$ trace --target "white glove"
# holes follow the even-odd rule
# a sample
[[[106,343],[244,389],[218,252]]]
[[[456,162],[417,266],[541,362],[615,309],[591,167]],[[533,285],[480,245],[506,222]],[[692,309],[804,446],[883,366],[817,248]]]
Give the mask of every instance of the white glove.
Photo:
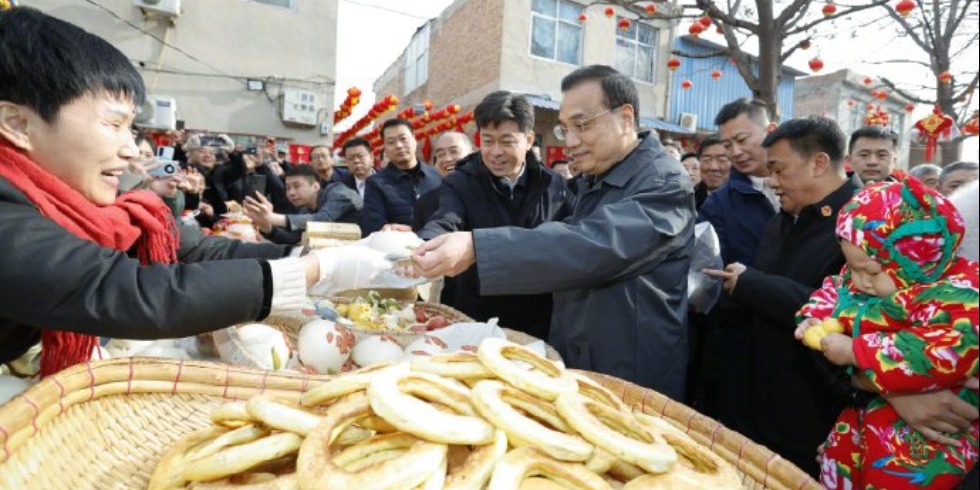
[[[330,291],[341,291],[372,287],[372,282],[379,274],[393,269],[394,264],[386,258],[385,253],[363,246],[349,245],[340,247],[331,247],[313,251],[319,262],[320,271],[317,289],[325,288]]]

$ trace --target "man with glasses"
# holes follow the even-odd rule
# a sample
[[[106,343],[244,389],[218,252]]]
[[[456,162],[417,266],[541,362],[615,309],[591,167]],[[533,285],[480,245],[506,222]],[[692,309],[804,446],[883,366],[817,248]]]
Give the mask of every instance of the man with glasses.
[[[374,173],[374,159],[371,149],[370,143],[364,138],[360,137],[356,137],[343,144],[343,157],[349,173],[343,180],[344,185],[357,192],[363,201],[367,178]]]
[[[728,152],[720,135],[716,133],[708,136],[700,143],[696,155],[700,165],[701,182],[695,186],[696,206],[698,210],[709,195],[721,188],[729,178],[731,167],[731,163]]]
[[[459,274],[474,265],[480,277],[480,295],[553,293],[553,310],[549,342],[560,352],[567,366],[613,375],[656,390],[675,399],[683,399],[687,364],[687,281],[694,226],[693,186],[686,172],[650,133],[637,134],[639,111],[637,89],[631,80],[608,66],[591,65],[572,72],[562,80],[563,98],[555,134],[564,141],[574,171],[586,173],[572,216],[561,222],[546,222],[532,229],[505,227],[450,233],[430,240],[413,254],[416,271],[427,277]]]

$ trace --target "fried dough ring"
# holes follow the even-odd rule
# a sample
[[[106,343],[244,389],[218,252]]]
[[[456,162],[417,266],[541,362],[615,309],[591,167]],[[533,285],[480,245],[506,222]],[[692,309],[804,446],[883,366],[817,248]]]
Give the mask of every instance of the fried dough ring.
[[[647,473],[637,466],[622,460],[616,459],[610,468],[607,473],[611,476],[623,482],[628,482],[647,474]]]
[[[514,445],[526,445],[536,448],[545,454],[558,460],[581,462],[588,460],[593,454],[593,445],[580,437],[551,429],[517,411],[502,399],[503,394],[513,396],[522,392],[495,380],[485,380],[478,383],[471,392],[471,400],[478,412],[495,426],[505,431]]]
[[[477,447],[469,454],[461,465],[450,470],[445,483],[445,490],[482,490],[490,478],[497,462],[508,450],[508,439],[505,432],[498,429],[495,433],[494,443]]]
[[[413,444],[402,456],[388,460],[356,473],[346,471],[334,463],[331,448],[336,430],[371,413],[371,406],[366,397],[360,396],[339,401],[328,409],[323,422],[310,433],[302,444],[297,461],[297,472],[301,489],[306,490],[379,490],[412,488],[427,481],[434,471],[442,467],[446,458],[447,445],[419,441]]]
[[[522,481],[529,477],[536,476],[545,476],[563,485],[567,488],[578,489],[600,489],[607,490],[611,488],[602,477],[587,469],[583,464],[562,462],[550,458],[533,448],[527,447],[522,447],[509,452],[498,461],[492,476],[487,490],[511,490],[520,488]]]
[[[587,461],[585,463],[586,468],[600,475],[607,473],[612,467],[617,460],[616,457],[605,451],[599,448],[595,448],[592,457]]]
[[[476,354],[468,352],[460,352],[458,353],[419,357],[412,360],[411,367],[413,371],[427,373],[455,379],[464,380],[487,379],[494,378],[494,374],[487,369],[480,361]]]
[[[233,401],[224,403],[211,412],[210,419],[213,423],[233,428],[240,427],[246,424],[252,423],[255,421],[247,412],[245,401]]]
[[[482,364],[496,376],[519,389],[547,401],[554,401],[561,393],[576,393],[578,389],[577,382],[553,362],[522,346],[502,339],[490,338],[483,341],[477,351],[477,355]],[[538,371],[526,370],[514,364],[511,359],[527,362]]]
[[[662,437],[673,447],[680,457],[678,466],[666,474],[671,475],[677,480],[671,488],[696,488],[693,486],[683,487],[681,482],[692,481],[697,482],[698,488],[710,488],[720,490],[736,490],[742,488],[741,481],[734,467],[716,454],[708,450],[682,431],[668,422],[660,418],[637,412],[635,416],[638,422]]]
[[[247,479],[241,483],[237,483],[228,478],[213,482],[201,482],[192,484],[189,488],[192,490],[299,490],[299,484],[295,473],[279,476],[271,475],[274,477],[270,480],[258,479]]]
[[[678,459],[676,451],[661,438],[636,421],[631,414],[618,411],[603,404],[584,397],[576,392],[559,396],[556,402],[556,409],[569,425],[587,441],[608,452],[615,457],[636,465],[650,473],[663,473],[675,466]]]
[[[190,461],[209,456],[225,448],[248,443],[269,435],[271,431],[267,428],[256,425],[249,424],[222,434],[212,440],[203,443],[189,449],[186,453],[186,460]]]
[[[622,400],[606,388],[584,374],[570,372],[569,374],[576,380],[579,393],[592,400],[606,405],[614,409],[627,413],[631,411]]]
[[[262,463],[294,453],[299,450],[304,438],[290,432],[283,432],[270,435],[247,443],[225,448],[212,454],[190,462],[185,466],[184,475],[188,480],[197,481],[209,481],[216,480],[244,472]]]
[[[322,420],[322,416],[312,413],[308,411],[272,400],[261,395],[257,395],[250,398],[246,404],[246,410],[251,417],[267,426],[278,430],[291,432],[306,437]]]
[[[388,370],[405,371],[409,369],[405,364],[380,363],[353,372],[345,375],[333,378],[303,394],[301,398],[300,404],[307,407],[311,406],[324,405],[331,403],[343,396],[365,390],[375,376]]]
[[[148,486],[148,490],[160,490],[183,487],[189,481],[183,476],[187,452],[229,431],[226,427],[218,426],[210,426],[193,432],[180,439],[172,446],[158,463],[151,476]]]
[[[494,440],[494,426],[473,414],[467,390],[456,382],[425,373],[411,372],[388,372],[374,378],[367,390],[371,407],[376,414],[400,430],[429,441],[447,444],[476,445],[488,444]],[[413,395],[417,395],[451,408],[456,414],[443,412]]]

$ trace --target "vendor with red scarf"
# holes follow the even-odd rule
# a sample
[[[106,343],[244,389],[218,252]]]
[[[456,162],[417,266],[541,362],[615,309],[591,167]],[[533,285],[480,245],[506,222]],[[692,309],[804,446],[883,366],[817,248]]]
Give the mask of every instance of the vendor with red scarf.
[[[390,265],[381,254],[364,249],[341,248],[302,255],[298,249],[270,244],[245,244],[217,237],[205,237],[195,230],[178,228],[167,206],[151,191],[133,191],[117,197],[119,177],[139,153],[130,127],[144,96],[143,81],[126,56],[107,42],[72,25],[29,8],[19,7],[0,12],[0,293],[0,364],[15,359],[40,339],[42,343],[41,375],[48,375],[89,359],[100,335],[142,340],[190,336],[243,322],[261,320],[274,311],[300,307],[310,285],[324,280],[336,289],[352,289]]]

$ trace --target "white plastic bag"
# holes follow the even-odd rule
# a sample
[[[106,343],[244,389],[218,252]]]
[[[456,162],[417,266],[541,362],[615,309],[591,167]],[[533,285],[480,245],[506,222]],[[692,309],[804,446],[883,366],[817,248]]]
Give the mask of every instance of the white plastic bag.
[[[724,269],[719,240],[715,231],[709,222],[696,223],[694,244],[691,254],[691,263],[688,278],[688,297],[690,305],[697,311],[704,314],[708,313],[719,301],[722,288],[722,281],[703,273],[703,269]]]

